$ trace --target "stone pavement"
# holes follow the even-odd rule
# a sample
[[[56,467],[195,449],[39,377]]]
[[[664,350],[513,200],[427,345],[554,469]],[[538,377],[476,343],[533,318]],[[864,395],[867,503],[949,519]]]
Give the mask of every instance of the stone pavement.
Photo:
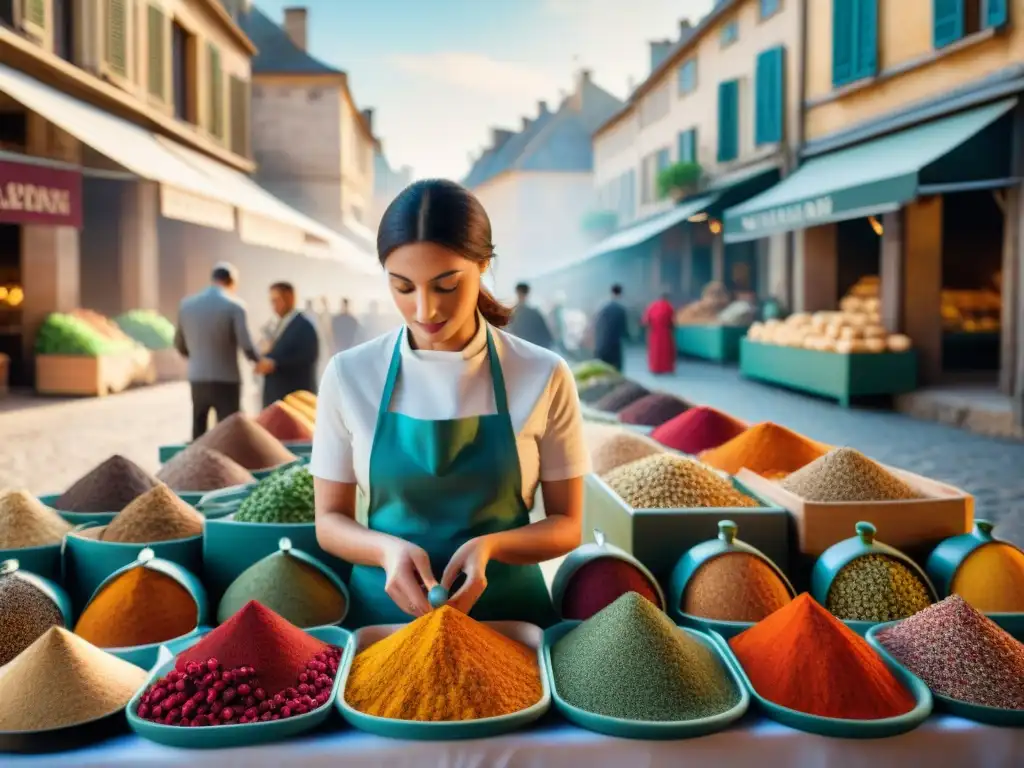
[[[750,422],[770,420],[828,444],[852,446],[876,460],[964,488],[976,497],[975,515],[998,521],[997,534],[1024,546],[1024,443],[978,435],[946,425],[913,419],[898,413],[864,408],[842,409],[836,403],[740,378],[736,369],[680,359],[674,376],[652,376],[647,372],[645,352],[634,348],[628,352],[625,374],[649,387],[670,392],[693,402],[713,406]]]

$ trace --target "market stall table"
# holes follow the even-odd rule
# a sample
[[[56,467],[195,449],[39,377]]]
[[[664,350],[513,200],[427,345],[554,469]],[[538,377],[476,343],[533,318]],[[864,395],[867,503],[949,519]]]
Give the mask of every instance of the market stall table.
[[[750,716],[738,726],[712,736],[682,741],[652,742],[608,738],[566,724],[553,714],[540,727],[488,740],[445,742],[414,742],[390,740],[348,729],[324,732],[315,736],[256,747],[205,751],[171,749],[130,735],[74,752],[30,756],[0,755],[4,768],[104,768],[165,766],[169,768],[216,766],[270,767],[296,762],[307,768],[419,766],[440,765],[485,765],[610,768],[628,765],[673,768],[682,764],[745,768],[754,764],[800,768],[808,766],[835,768],[904,768],[908,765],[927,765],[933,768],[1008,768],[1019,765],[1024,754],[1024,730],[984,726],[950,716],[935,716],[917,730],[898,737],[867,741],[832,739],[799,732],[773,722]]]

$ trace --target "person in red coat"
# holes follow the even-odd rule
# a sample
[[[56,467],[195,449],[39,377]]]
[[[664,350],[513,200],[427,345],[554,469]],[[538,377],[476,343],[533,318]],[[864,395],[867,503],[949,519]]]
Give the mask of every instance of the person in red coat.
[[[660,298],[654,301],[645,311],[642,322],[647,330],[648,364],[650,372],[654,374],[674,373],[675,368],[676,352],[674,334],[674,308],[664,293]]]

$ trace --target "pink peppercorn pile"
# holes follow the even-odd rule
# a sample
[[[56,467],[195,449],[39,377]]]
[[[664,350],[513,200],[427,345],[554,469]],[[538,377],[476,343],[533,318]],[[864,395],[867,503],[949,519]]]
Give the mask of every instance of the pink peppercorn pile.
[[[243,724],[274,721],[308,713],[322,707],[329,701],[342,654],[341,649],[331,646],[308,662],[293,686],[277,692],[268,692],[261,687],[254,668],[245,666],[225,670],[215,657],[203,662],[189,662],[183,671],[174,670],[155,682],[142,696],[136,714],[144,720],[170,726],[195,727]]]

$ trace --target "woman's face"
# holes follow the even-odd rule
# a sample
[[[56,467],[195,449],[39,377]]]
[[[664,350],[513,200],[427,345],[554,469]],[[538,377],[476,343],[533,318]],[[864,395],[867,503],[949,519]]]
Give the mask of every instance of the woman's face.
[[[395,304],[411,332],[417,348],[424,349],[457,350],[465,346],[476,331],[476,310],[480,287],[481,276],[487,267],[436,244],[423,242],[402,246],[391,253],[384,263]]]

